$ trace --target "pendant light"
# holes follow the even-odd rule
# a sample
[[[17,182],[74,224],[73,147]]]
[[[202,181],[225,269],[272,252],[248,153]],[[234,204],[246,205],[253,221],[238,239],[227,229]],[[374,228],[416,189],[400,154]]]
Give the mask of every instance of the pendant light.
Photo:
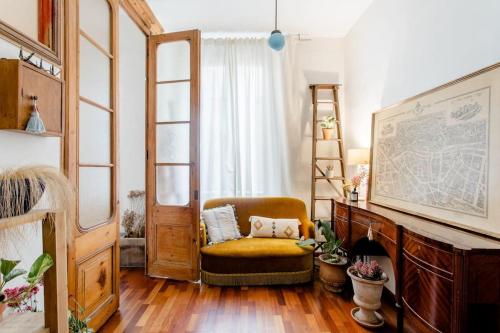
[[[277,51],[279,51],[284,48],[285,43],[285,39],[283,35],[280,30],[277,29],[277,1],[279,0],[275,0],[275,30],[272,31],[270,36],[268,40],[268,43],[271,48]]]

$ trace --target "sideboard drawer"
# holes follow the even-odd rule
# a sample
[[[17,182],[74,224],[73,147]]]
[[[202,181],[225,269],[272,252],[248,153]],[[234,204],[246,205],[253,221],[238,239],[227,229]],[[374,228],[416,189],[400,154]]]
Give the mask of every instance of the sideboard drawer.
[[[453,284],[452,280],[439,275],[427,269],[413,261],[411,257],[403,254],[403,269],[402,294],[405,317],[409,322],[414,321],[420,321],[419,325],[424,325],[437,332],[450,332],[451,328]],[[409,312],[413,312],[416,316],[411,316]]]
[[[394,224],[383,217],[375,214],[364,214],[356,210],[352,210],[351,218],[352,222],[356,222],[363,225],[367,227],[372,226],[372,230],[382,234],[388,238],[392,240],[396,240],[396,228]]]
[[[432,267],[447,273],[451,277],[453,269],[453,253],[424,242],[424,241],[412,236],[407,233],[403,233],[403,251],[408,255],[415,258]]]

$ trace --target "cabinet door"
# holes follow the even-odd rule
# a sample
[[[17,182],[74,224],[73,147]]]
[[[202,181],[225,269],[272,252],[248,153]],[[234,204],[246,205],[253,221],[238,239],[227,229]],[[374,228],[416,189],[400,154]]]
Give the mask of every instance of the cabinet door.
[[[428,327],[429,332],[451,332],[452,302],[453,281],[434,272],[418,264],[415,259],[403,254],[403,267],[402,294],[405,316],[405,323],[409,326]]]

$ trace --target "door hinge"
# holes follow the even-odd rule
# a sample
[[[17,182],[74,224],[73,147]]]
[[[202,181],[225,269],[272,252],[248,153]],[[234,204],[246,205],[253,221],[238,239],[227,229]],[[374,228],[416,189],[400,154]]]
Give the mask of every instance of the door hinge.
[[[149,150],[146,150],[146,160],[149,160]]]
[[[197,190],[195,190],[194,195],[195,200],[199,200],[199,191]]]

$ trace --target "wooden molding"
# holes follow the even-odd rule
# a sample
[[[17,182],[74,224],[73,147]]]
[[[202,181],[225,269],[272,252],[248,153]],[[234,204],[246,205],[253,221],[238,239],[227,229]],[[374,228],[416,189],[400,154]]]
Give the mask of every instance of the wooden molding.
[[[156,17],[147,3],[146,0],[119,0],[122,7],[132,19],[146,35],[154,35],[163,33],[164,31],[163,27]]]

